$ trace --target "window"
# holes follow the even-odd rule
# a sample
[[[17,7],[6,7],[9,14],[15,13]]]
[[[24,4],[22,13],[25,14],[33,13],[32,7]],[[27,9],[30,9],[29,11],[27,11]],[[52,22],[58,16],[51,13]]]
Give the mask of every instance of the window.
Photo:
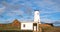
[[[23,24],[23,27],[25,27],[25,24]]]

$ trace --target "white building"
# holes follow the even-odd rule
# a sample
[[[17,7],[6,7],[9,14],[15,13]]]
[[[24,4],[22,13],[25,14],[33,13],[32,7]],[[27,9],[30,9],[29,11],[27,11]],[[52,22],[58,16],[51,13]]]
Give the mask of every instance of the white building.
[[[29,30],[38,31],[38,26],[39,22],[41,24],[40,22],[39,11],[35,11],[34,14],[34,22],[21,22],[21,30]]]
[[[21,30],[33,30],[33,23],[31,22],[22,22],[21,25]]]

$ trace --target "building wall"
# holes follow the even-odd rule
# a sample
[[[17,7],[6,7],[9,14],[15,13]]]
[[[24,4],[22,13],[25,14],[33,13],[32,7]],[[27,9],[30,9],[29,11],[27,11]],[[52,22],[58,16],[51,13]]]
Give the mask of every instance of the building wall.
[[[33,23],[21,23],[21,30],[33,30]]]

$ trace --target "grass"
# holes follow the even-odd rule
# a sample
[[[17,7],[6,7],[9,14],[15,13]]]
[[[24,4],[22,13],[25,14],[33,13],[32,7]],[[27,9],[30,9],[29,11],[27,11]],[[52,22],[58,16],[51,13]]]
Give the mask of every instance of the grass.
[[[52,27],[41,27],[42,31],[43,32],[60,32],[60,28]]]
[[[0,31],[15,31],[20,32],[20,28],[15,26],[5,25],[4,26],[0,26]],[[60,27],[56,27],[44,26],[40,27],[42,26],[39,27],[42,29],[42,32],[60,32]],[[39,30],[40,30],[40,29],[39,28]]]
[[[3,25],[5,26],[0,26],[0,30],[20,30],[20,28],[18,27],[7,25]]]

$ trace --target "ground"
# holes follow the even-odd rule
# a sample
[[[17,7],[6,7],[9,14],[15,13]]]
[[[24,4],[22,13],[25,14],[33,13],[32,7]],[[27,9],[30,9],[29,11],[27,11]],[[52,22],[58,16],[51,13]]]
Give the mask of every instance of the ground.
[[[39,31],[41,27],[42,32],[60,32],[60,27],[56,27],[48,25],[43,24],[39,26]]]
[[[42,30],[42,32],[60,32],[60,27],[55,27],[44,25],[40,26],[40,27]],[[10,31],[11,32],[11,31],[22,32],[19,30],[21,29],[14,26],[6,25],[1,27],[0,25],[0,31]]]

